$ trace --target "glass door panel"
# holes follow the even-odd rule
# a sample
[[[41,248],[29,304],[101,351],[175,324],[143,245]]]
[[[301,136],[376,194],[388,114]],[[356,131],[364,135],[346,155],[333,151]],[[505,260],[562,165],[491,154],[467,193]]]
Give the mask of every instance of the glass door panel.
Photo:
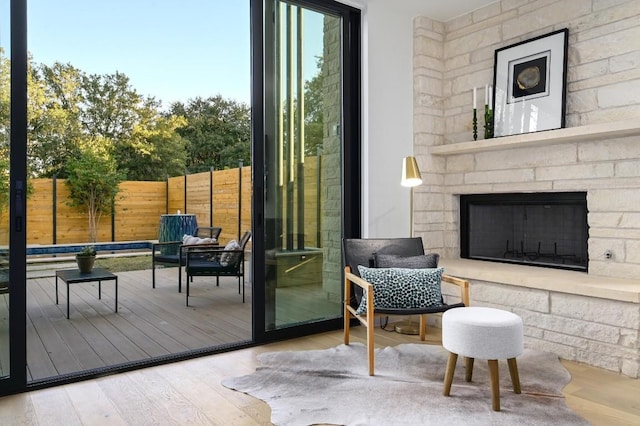
[[[186,281],[185,251],[177,249],[185,233],[206,237],[206,227],[223,228],[218,240],[223,247],[247,230],[250,214],[243,208],[251,198],[246,164],[250,158],[250,1],[217,0],[204,2],[123,2],[85,1],[63,6],[53,1],[29,0],[29,174],[34,189],[28,200],[29,253],[26,308],[28,380],[30,386],[92,374],[101,374],[220,350],[247,343],[252,337],[251,289],[248,274],[237,268],[238,276],[220,276],[198,276]],[[73,252],[84,245],[95,245],[98,252],[94,267],[108,270],[119,279],[105,282],[87,280],[73,284],[59,276],[59,271],[78,269]],[[72,195],[91,193],[74,185],[85,181],[107,203],[98,203]],[[170,224],[163,219],[178,214],[185,220]],[[113,188],[120,181],[114,198],[100,188]],[[246,288],[246,302],[239,290],[242,283]],[[159,240],[163,245],[137,244]],[[15,259],[12,239],[12,270]]]
[[[266,16],[274,17],[272,22],[266,22],[267,34],[272,34],[272,47],[265,50],[265,85],[274,87],[272,99],[266,99],[265,110],[266,145],[265,244],[266,253],[265,266],[266,285],[265,326],[267,331],[341,317],[341,258],[342,188],[341,175],[342,153],[342,67],[341,18],[282,1],[266,1]]]

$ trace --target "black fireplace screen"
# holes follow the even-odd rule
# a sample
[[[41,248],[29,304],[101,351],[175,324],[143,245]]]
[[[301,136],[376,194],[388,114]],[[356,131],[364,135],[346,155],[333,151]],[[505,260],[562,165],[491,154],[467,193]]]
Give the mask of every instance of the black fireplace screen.
[[[461,227],[461,257],[465,258],[542,266],[586,271],[588,263],[587,241],[588,235],[586,193],[579,192],[569,193],[531,193],[461,195],[460,199]]]

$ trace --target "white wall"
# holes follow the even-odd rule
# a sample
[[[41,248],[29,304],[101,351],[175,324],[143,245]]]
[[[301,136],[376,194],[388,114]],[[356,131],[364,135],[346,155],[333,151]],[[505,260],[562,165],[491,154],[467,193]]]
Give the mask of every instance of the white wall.
[[[393,2],[386,0],[344,1],[343,2],[362,9],[363,33],[363,65],[362,69],[363,113],[363,236],[374,237],[409,236],[409,218],[410,190],[400,185],[402,158],[413,153],[413,27],[412,20],[414,13],[407,10],[400,10]]]
[[[363,30],[362,74],[363,108],[363,218],[363,237],[386,237],[409,236],[410,228],[410,189],[400,186],[402,159],[408,155],[414,155],[414,132],[413,125],[414,103],[413,70],[413,18],[420,15],[420,9],[428,9],[434,17],[445,19],[479,7],[493,0],[469,0],[452,4],[434,4],[419,0],[338,0],[344,3],[361,9]],[[419,192],[426,191],[426,187],[416,189],[416,200]]]

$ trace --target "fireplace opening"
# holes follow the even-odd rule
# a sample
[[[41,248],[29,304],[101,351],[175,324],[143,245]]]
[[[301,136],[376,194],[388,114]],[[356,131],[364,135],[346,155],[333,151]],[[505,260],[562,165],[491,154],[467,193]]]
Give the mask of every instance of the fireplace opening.
[[[566,192],[564,193],[513,193],[460,195],[461,246],[461,257],[472,259],[531,265],[585,271],[588,265],[588,232],[586,192]]]

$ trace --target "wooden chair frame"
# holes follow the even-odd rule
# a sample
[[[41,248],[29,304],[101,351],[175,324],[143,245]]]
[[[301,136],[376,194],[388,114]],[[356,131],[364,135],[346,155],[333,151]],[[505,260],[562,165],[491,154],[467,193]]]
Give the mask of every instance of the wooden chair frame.
[[[386,313],[380,314],[376,313],[374,307],[374,289],[372,284],[352,273],[350,267],[346,266],[344,271],[345,275],[344,300],[344,344],[348,346],[351,323],[351,319],[357,319],[361,324],[367,328],[367,347],[369,375],[374,375],[374,351],[375,345],[374,341],[375,321],[376,317],[386,316],[390,315]],[[441,281],[455,285],[460,287],[460,297],[461,301],[465,306],[469,306],[469,281],[464,279],[459,278],[444,274]],[[367,311],[365,315],[356,315],[356,309],[350,304],[352,292],[352,284],[357,286],[363,289],[363,297],[366,297],[367,306]],[[427,317],[428,313],[419,314],[420,319],[419,328],[419,334],[421,342],[426,339],[426,331]]]

